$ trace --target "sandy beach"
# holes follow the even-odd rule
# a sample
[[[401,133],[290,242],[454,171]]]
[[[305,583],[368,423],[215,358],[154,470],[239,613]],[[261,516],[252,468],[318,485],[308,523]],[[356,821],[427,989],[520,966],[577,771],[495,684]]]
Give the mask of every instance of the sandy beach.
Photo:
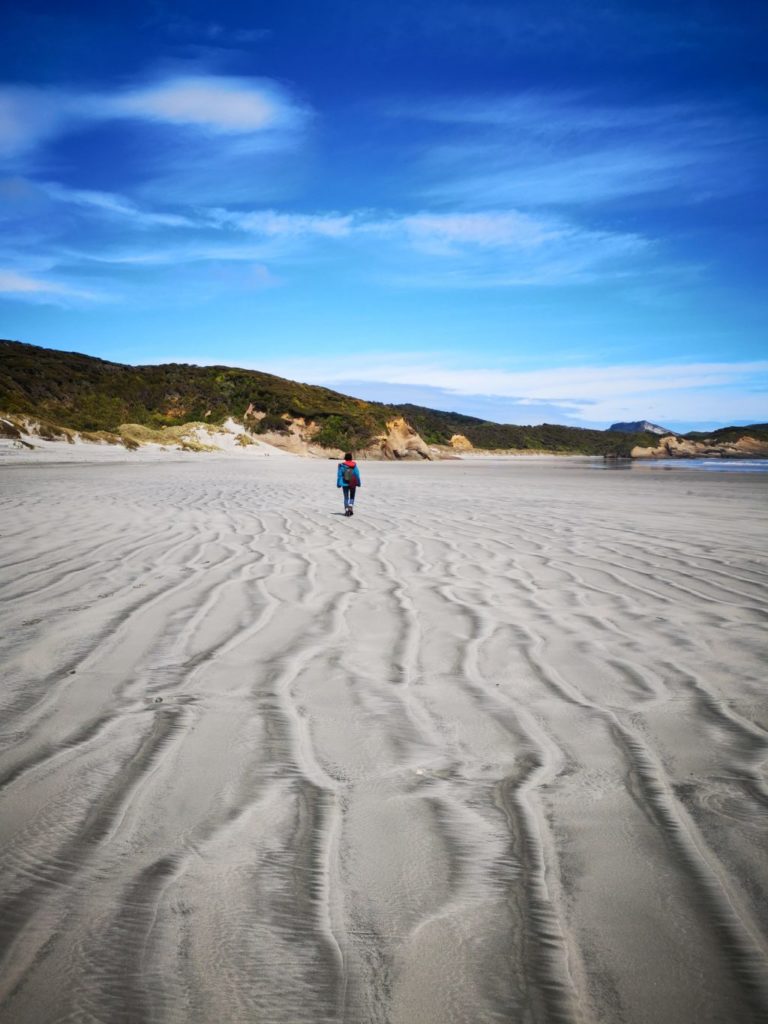
[[[764,680],[768,602],[765,517],[768,474],[716,474],[682,468],[609,471],[588,460],[483,460],[426,464],[363,464],[357,515],[344,519],[332,461],[204,456],[0,467],[0,639],[4,680],[0,694],[0,1019],[17,1024],[156,1022],[171,1024],[484,1024],[732,1024],[768,1021],[768,697]]]

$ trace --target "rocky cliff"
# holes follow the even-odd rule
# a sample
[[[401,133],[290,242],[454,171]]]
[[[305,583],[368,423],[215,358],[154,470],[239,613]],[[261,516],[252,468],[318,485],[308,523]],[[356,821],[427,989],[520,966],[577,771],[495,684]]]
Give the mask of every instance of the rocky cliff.
[[[317,424],[302,417],[292,417],[287,414],[277,417],[269,415],[250,404],[244,415],[245,428],[270,445],[301,455],[342,458],[343,449],[317,443],[320,428]],[[355,448],[355,454],[361,458],[372,459],[399,460],[412,458],[430,460],[440,457],[439,449],[429,447],[415,429],[401,416],[387,421],[385,430],[371,439],[368,444]]]
[[[608,429],[612,432],[629,433],[648,433],[660,435],[666,435],[672,433],[669,429],[652,423],[646,420],[641,421],[621,422],[612,424]]]

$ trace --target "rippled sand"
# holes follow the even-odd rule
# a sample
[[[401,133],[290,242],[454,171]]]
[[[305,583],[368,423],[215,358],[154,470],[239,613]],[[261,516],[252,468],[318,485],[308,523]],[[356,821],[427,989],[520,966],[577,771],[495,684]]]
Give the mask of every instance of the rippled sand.
[[[15,1024],[157,1022],[216,1024],[565,1022],[725,1024],[768,1020],[768,699],[765,688],[767,475],[717,475],[682,470],[614,473],[560,461],[366,465],[355,519],[342,518],[333,462],[191,458],[187,461],[133,465],[6,466],[0,478],[1,739],[0,1018]]]

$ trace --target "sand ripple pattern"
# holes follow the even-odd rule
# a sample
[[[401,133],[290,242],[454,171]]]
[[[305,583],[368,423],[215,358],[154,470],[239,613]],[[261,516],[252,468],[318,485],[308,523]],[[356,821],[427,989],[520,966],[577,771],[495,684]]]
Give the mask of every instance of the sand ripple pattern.
[[[610,474],[573,461],[368,465],[355,519],[341,517],[332,464],[286,459],[235,463],[203,457],[165,464],[3,467],[0,515],[0,1018],[18,1024],[486,1024],[749,1024],[768,1020],[768,704],[764,682],[768,607],[764,475]]]

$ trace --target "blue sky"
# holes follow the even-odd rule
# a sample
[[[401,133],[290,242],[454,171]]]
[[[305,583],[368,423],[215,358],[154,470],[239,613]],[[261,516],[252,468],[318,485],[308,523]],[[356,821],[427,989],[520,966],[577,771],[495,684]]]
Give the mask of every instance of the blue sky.
[[[752,3],[504,2],[445,0],[229,2],[31,3],[7,12],[0,98],[0,336],[132,363],[176,361],[249,366],[379,400],[411,401],[509,422],[605,426],[616,420],[647,418],[679,430],[768,420],[768,345],[766,341],[766,127],[765,6]]]

